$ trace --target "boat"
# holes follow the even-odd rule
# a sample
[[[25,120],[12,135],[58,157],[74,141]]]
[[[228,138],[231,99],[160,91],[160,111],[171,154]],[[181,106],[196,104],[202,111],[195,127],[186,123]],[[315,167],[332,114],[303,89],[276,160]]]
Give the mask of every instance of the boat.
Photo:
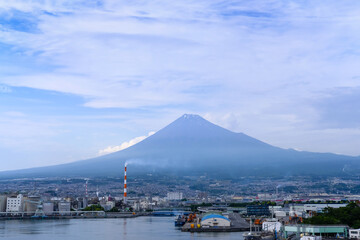
[[[244,240],[272,240],[276,238],[272,232],[248,232],[243,234]]]
[[[274,240],[275,238],[275,233],[271,231],[270,231],[252,232],[252,220],[250,217],[250,232],[244,233],[243,236],[244,240]]]
[[[182,226],[186,223],[187,219],[188,218],[184,216],[186,215],[178,215],[175,219],[175,226]]]

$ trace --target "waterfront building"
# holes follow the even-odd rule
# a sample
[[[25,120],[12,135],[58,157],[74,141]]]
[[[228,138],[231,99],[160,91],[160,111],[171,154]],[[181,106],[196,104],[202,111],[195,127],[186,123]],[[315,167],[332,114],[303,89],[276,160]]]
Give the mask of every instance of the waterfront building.
[[[360,229],[350,229],[349,232],[349,238],[352,239],[360,239]]]
[[[59,202],[58,204],[59,214],[62,215],[66,215],[70,214],[71,207],[70,204],[71,206],[70,202],[66,202],[67,201],[63,202]]]
[[[82,202],[81,207],[78,206],[78,208],[85,208],[88,206],[88,197],[86,197],[88,196],[84,197]]]
[[[210,213],[203,216],[201,220],[201,226],[204,227],[230,227],[230,219],[222,215],[214,213]]]
[[[322,240],[322,237],[320,236],[313,235],[315,236],[311,235],[305,235],[301,237],[300,240]]]
[[[132,206],[135,212],[136,211],[140,211],[140,201],[138,200],[133,202],[133,206]]]
[[[286,225],[284,228],[284,237],[287,238],[291,233],[295,233],[298,235],[302,234],[305,235],[309,235],[325,237],[330,238],[347,238],[348,236],[348,226],[344,225]]]
[[[267,220],[262,222],[262,230],[265,231],[274,232],[276,230],[278,232],[280,232],[282,226],[281,222],[276,221],[276,220],[275,218],[275,222],[274,219],[269,221]]]
[[[21,194],[16,195],[18,196],[12,196],[7,198],[6,212],[22,212],[23,210],[23,195]]]
[[[101,201],[100,203],[101,207],[103,207],[105,211],[108,211],[115,207],[115,202],[113,201]]]
[[[38,208],[38,207],[40,204],[40,197],[38,196],[27,196],[29,197],[24,197],[23,201],[24,203],[24,212],[31,213],[35,213]]]
[[[54,203],[50,202],[44,202],[43,205],[43,211],[45,215],[49,215],[53,214],[54,210]]]
[[[5,195],[0,195],[0,212],[4,212],[6,211],[7,203],[7,196]]]

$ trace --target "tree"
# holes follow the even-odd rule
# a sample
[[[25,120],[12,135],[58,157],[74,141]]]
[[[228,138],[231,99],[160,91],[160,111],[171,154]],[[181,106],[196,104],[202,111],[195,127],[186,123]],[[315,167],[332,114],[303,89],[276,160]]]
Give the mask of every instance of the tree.
[[[90,206],[89,206],[83,209],[83,211],[104,211],[104,208],[100,205],[92,205]]]
[[[119,212],[119,209],[115,207],[114,207],[110,209],[109,212]]]
[[[350,202],[347,206],[338,208],[333,208],[329,207],[324,209],[323,213],[321,213],[308,219],[305,219],[304,222],[306,224],[345,224],[350,226],[351,227],[356,228],[360,228],[360,207],[354,202]]]

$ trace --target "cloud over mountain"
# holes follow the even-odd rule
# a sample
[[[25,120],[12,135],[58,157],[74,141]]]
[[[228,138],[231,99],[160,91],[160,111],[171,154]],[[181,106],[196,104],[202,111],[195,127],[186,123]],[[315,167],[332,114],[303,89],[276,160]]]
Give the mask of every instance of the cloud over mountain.
[[[115,152],[120,151],[127,148],[132,146],[142,141],[148,137],[156,133],[152,131],[153,132],[149,132],[148,135],[144,136],[140,136],[132,139],[128,141],[122,143],[122,144],[115,146],[110,146],[106,148],[99,151],[99,155],[103,155]]]

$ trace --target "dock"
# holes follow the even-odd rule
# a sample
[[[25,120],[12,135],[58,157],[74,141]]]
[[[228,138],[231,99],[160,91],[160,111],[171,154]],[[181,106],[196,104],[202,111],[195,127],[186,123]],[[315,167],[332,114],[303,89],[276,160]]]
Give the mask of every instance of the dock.
[[[229,218],[231,221],[230,227],[198,227],[197,223],[192,222],[188,222],[182,227],[181,231],[186,232],[240,232],[249,231],[250,229],[249,223],[243,218],[241,216],[239,213],[229,213]]]

